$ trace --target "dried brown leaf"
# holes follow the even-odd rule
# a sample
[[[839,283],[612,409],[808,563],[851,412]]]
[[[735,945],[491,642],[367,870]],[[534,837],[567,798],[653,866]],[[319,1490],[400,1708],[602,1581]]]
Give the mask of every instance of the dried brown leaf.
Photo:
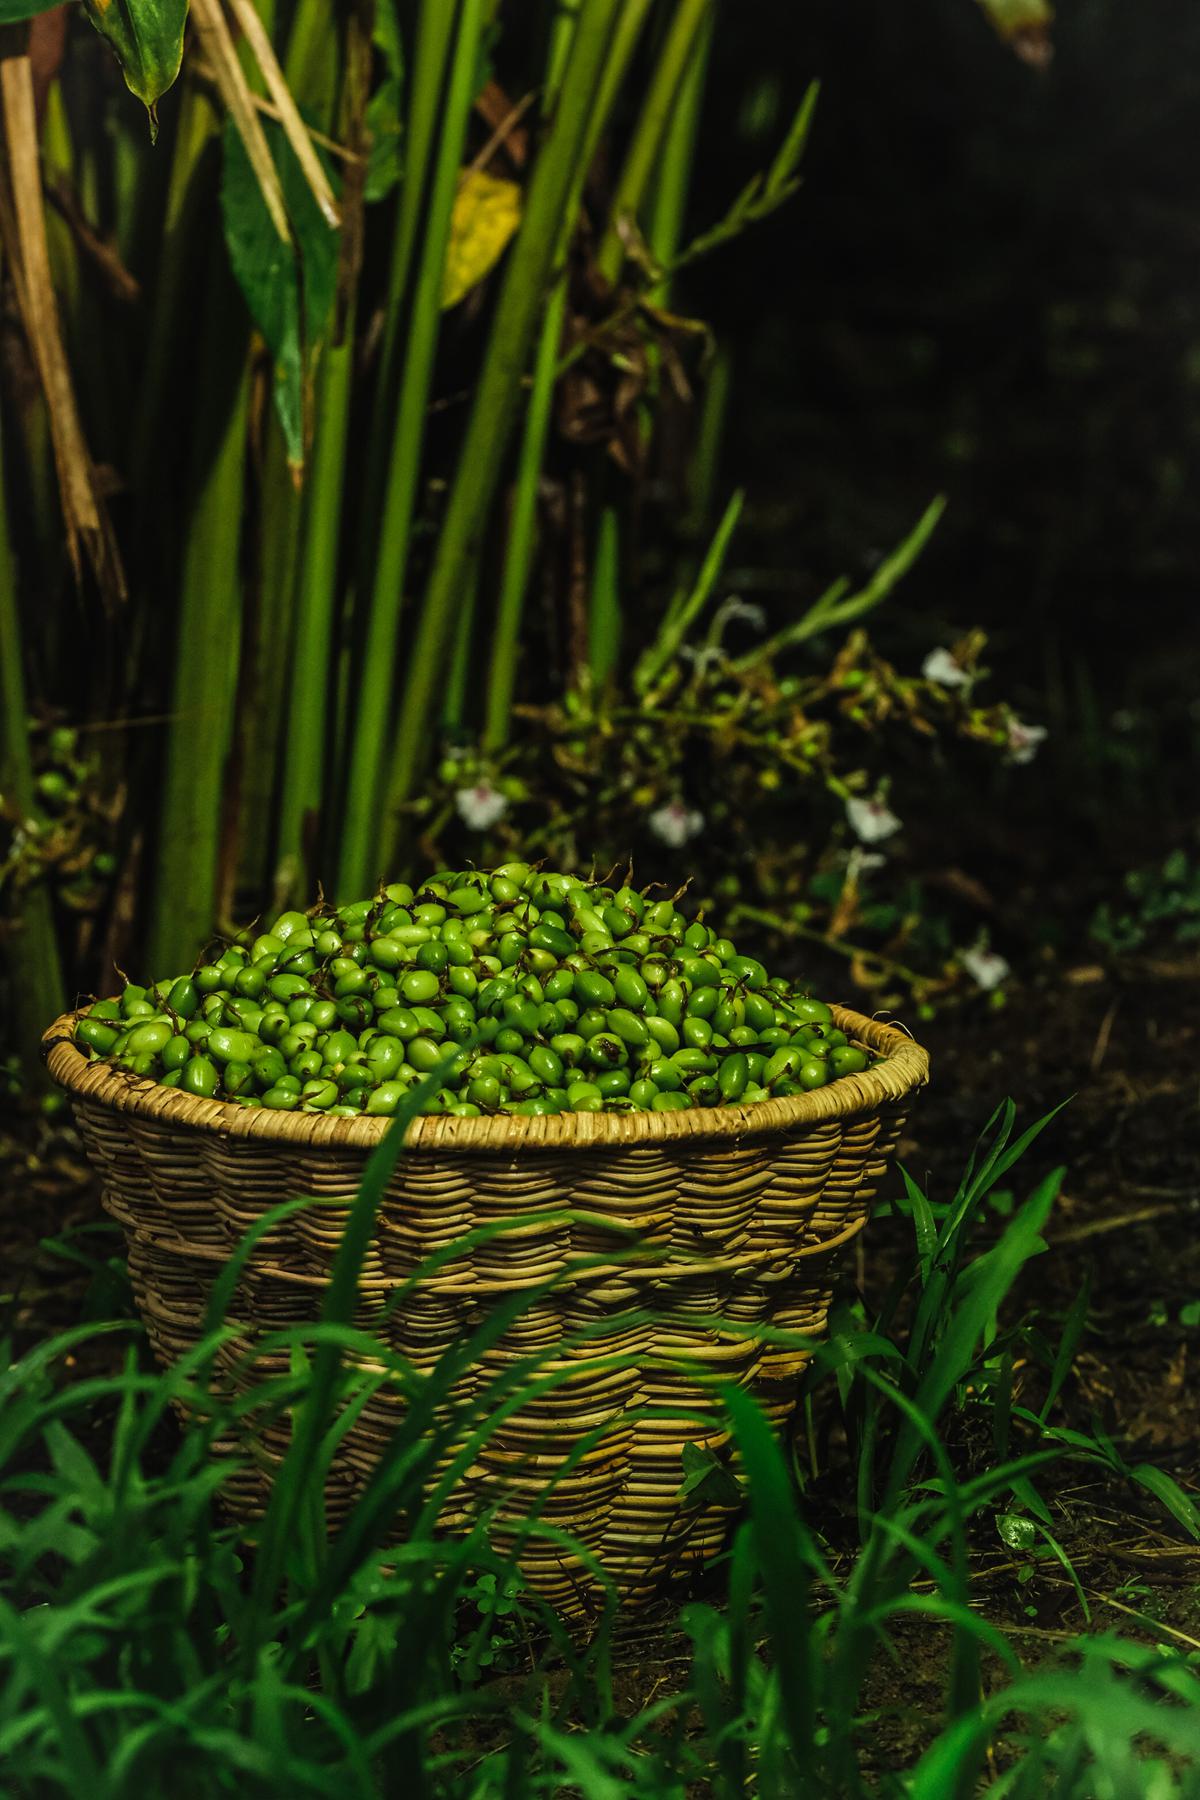
[[[3,102],[7,167],[0,182],[0,229],[25,330],[46,401],[69,556],[78,581],[82,571],[81,547],[94,573],[104,602],[109,607],[127,598],[125,579],[108,515],[99,493],[96,471],[85,440],[63,341],[47,246],[32,68],[28,54],[0,54],[0,98]]]

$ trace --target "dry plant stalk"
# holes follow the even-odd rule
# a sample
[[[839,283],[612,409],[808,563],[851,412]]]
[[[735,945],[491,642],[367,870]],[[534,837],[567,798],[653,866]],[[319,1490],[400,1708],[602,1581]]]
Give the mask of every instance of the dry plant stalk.
[[[85,439],[63,343],[46,236],[31,58],[23,51],[0,55],[0,97],[3,101],[7,170],[0,186],[0,231],[12,270],[14,290],[47,405],[69,557],[77,580],[82,576],[80,545],[85,551],[106,606],[127,599],[126,582],[111,526],[97,487],[96,471]]]
[[[239,61],[232,37],[219,0],[192,0],[191,14],[199,34],[219,92],[241,138],[262,193],[269,215],[282,242],[290,246],[293,241],[284,198],[275,164],[258,118],[252,94]]]
[[[291,93],[267,32],[251,0],[229,0],[230,8],[252,51],[278,113],[279,121],[300,165],[315,200],[326,222],[336,230],[340,225],[339,209],[325,172],[314,150],[310,136]]]

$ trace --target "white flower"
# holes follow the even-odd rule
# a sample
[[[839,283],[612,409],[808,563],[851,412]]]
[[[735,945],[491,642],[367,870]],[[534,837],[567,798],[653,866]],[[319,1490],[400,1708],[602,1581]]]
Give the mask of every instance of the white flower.
[[[851,796],[845,802],[847,819],[852,829],[861,842],[869,844],[879,842],[888,837],[901,828],[901,821],[879,797],[868,799]]]
[[[960,952],[959,961],[981,990],[989,991],[1000,985],[1010,973],[1010,967],[1006,960],[996,952],[989,950],[984,939],[980,938],[973,947]]]
[[[922,676],[947,688],[967,687],[972,683],[973,676],[959,664],[948,649],[938,646],[927,655],[922,666]]]
[[[856,846],[850,851],[847,861],[845,879],[847,885],[856,884],[862,874],[886,864],[886,858],[882,853],[864,851],[861,847]]]
[[[1046,727],[1027,724],[1013,716],[1008,723],[1008,760],[1015,764],[1027,764],[1033,760],[1039,745],[1048,735]]]
[[[673,848],[680,848],[704,828],[704,816],[700,812],[689,808],[679,799],[662,806],[649,816],[648,822],[651,830],[664,843]]]
[[[456,805],[460,816],[470,829],[481,831],[487,830],[507,813],[508,800],[484,779],[472,787],[460,789],[456,794]]]

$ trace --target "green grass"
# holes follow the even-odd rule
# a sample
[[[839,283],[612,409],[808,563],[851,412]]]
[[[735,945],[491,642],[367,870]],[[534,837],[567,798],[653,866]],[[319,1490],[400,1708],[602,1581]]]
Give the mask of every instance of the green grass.
[[[857,1474],[859,1544],[824,1537],[810,1482],[744,1391],[725,1394],[747,1506],[722,1562],[660,1628],[677,1650],[681,1674],[664,1694],[631,1706],[618,1682],[629,1629],[613,1609],[573,1636],[489,1544],[485,1519],[459,1538],[435,1536],[431,1518],[497,1421],[540,1376],[535,1361],[510,1371],[449,1419],[441,1405],[457,1370],[498,1336],[522,1299],[510,1300],[424,1376],[352,1324],[360,1266],[384,1184],[402,1149],[403,1117],[373,1159],[351,1214],[319,1323],[268,1334],[259,1349],[290,1347],[291,1372],[265,1381],[251,1404],[258,1417],[291,1409],[294,1439],[252,1547],[213,1505],[230,1463],[211,1454],[235,1420],[212,1375],[247,1241],[215,1285],[204,1343],[168,1374],[149,1369],[130,1320],[84,1324],[19,1356],[0,1380],[0,1742],[8,1791],[25,1795],[382,1795],[403,1793],[457,1800],[548,1794],[742,1797],[898,1795],[931,1800],[983,1790],[1030,1800],[1200,1793],[1200,1686],[1192,1660],[1171,1645],[1088,1634],[1028,1667],[1013,1641],[979,1611],[971,1587],[974,1531],[990,1517],[1036,1519],[1037,1479],[1066,1457],[1102,1468],[1114,1483],[1139,1482],[1190,1537],[1200,1536],[1188,1499],[1163,1472],[1125,1467],[1105,1439],[1054,1423],[1087,1306],[1073,1308],[1057,1350],[1045,1345],[1041,1411],[1011,1405],[1011,1354],[1041,1341],[1011,1303],[1024,1263],[1038,1251],[1060,1175],[1044,1178],[997,1234],[986,1199],[1049,1121],[1015,1137],[1011,1106],[993,1120],[953,1202],[935,1208],[911,1179],[899,1207],[913,1218],[913,1250],[875,1318],[844,1307],[810,1367],[805,1400],[844,1427],[847,1475]],[[944,1651],[944,1696],[913,1766],[881,1772],[873,1736],[886,1722],[871,1685],[902,1631],[924,1630]],[[382,1380],[407,1396],[408,1413],[351,1515],[336,1532],[324,1527],[322,1481],[346,1416]],[[105,1332],[129,1339],[121,1372],[62,1379],[68,1355],[84,1366]],[[991,1418],[996,1453],[963,1459],[964,1420]],[[409,1522],[402,1548],[383,1541],[398,1516]],[[452,1444],[459,1450],[436,1487],[433,1469]],[[191,1413],[183,1431],[169,1417],[179,1402]]]

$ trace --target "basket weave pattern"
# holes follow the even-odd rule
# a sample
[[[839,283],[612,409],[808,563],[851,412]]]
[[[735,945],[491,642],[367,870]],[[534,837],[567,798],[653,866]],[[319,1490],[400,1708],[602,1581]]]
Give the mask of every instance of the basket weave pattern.
[[[912,1096],[928,1075],[926,1054],[902,1032],[835,1007],[837,1025],[884,1057],[872,1069],[797,1098],[679,1113],[417,1120],[379,1213],[360,1283],[359,1322],[423,1372],[472,1331],[498,1299],[562,1276],[550,1294],[532,1299],[451,1398],[466,1401],[513,1361],[539,1352],[562,1378],[493,1431],[441,1521],[448,1529],[467,1522],[475,1506],[499,1504],[492,1536],[499,1548],[519,1531],[535,1495],[546,1521],[570,1533],[597,1558],[628,1604],[650,1596],[664,1574],[705,1562],[721,1547],[729,1516],[720,1506],[679,1507],[683,1444],[726,1445],[716,1383],[744,1385],[780,1426],[790,1417],[805,1356],[793,1347],[754,1341],[755,1324],[812,1335],[824,1330],[836,1262],[862,1227]],[[240,1278],[230,1313],[245,1335],[221,1353],[230,1391],[252,1386],[241,1358],[260,1332],[315,1318],[363,1167],[390,1121],[275,1113],[195,1098],[87,1060],[70,1041],[76,1015],[65,1015],[46,1035],[48,1069],[71,1094],[87,1153],[101,1174],[105,1207],[124,1227],[134,1292],[157,1356],[168,1365],[198,1342],[212,1282],[242,1234],[276,1204],[309,1193],[328,1203],[296,1212],[260,1240]],[[346,1512],[394,1430],[404,1402],[385,1385],[370,1400],[343,1441],[326,1497],[332,1519]],[[531,1536],[520,1551],[525,1579],[568,1611],[587,1604],[590,1576],[552,1539]],[[224,1504],[243,1518],[260,1516],[290,1432],[281,1421],[256,1432],[252,1457],[222,1487]],[[402,1304],[386,1312],[388,1299],[432,1253],[519,1213],[524,1222],[467,1248],[417,1278]],[[600,1427],[600,1440],[578,1457],[579,1438]],[[554,1480],[575,1447],[576,1465]],[[259,1378],[277,1369],[262,1355]]]

